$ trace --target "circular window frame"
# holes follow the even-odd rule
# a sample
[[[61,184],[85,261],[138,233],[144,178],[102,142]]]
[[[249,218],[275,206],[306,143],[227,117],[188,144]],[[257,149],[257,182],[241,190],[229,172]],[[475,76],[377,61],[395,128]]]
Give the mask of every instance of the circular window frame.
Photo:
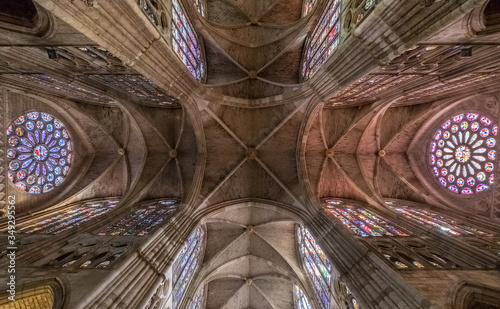
[[[449,111],[439,116],[439,118],[434,120],[426,133],[427,136],[425,140],[426,144],[424,161],[426,166],[425,171],[431,179],[431,183],[439,187],[438,191],[450,197],[462,199],[482,199],[493,193],[493,185],[489,185],[489,188],[479,193],[473,191],[473,194],[465,194],[452,192],[448,187],[443,186],[438,177],[434,174],[433,167],[430,163],[431,149],[431,145],[434,140],[434,137],[438,130],[442,130],[442,126],[447,120],[451,120],[452,118],[461,114],[465,115],[469,113],[474,113],[479,115],[478,118],[484,116],[492,121],[492,125],[498,125],[498,119],[489,111],[475,107],[469,108],[463,107],[458,111]],[[494,165],[493,175],[495,175],[495,169],[499,167]],[[496,151],[496,145],[491,149]],[[498,134],[495,139],[498,140]],[[488,182],[488,179],[484,180]],[[495,178],[494,181],[498,181]]]
[[[51,182],[54,186],[54,188],[47,192],[43,192],[43,185],[38,185],[42,187],[40,193],[30,193],[29,189],[25,190],[18,188],[14,182],[9,179],[7,180],[11,188],[22,194],[26,194],[29,196],[34,197],[45,196],[56,193],[67,184],[69,179],[71,179],[72,172],[75,165],[75,147],[73,137],[76,133],[67,125],[67,121],[61,120],[63,117],[54,114],[54,112],[47,111],[43,109],[30,109],[24,111],[8,121],[8,125],[4,132],[6,136],[7,150],[11,148],[15,148],[19,146],[14,147],[9,144],[8,137],[17,135],[14,133],[9,136],[7,134],[7,130],[11,125],[15,125],[14,122],[22,116],[26,117],[30,113],[39,113],[37,120],[41,118],[42,113],[50,115],[54,119],[50,121],[58,120],[62,124],[62,128],[66,129],[68,136],[67,140],[71,142],[71,149],[66,156],[71,155],[71,162],[65,166],[70,166],[66,175],[61,174],[63,177],[63,181],[60,185],[56,186],[55,181]],[[16,171],[12,171],[9,166],[13,160],[20,161],[17,159],[9,159],[5,153],[5,158],[7,162],[7,172],[11,171],[17,173],[22,167]],[[25,179],[20,181],[26,182],[28,177],[32,174],[28,173]],[[20,125],[24,125],[28,119]],[[34,186],[36,184],[35,180]]]

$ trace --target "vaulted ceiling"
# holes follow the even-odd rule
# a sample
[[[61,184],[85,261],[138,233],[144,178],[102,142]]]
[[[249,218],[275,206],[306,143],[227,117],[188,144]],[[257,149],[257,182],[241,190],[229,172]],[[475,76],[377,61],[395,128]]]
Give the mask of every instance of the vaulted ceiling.
[[[342,32],[350,49],[339,49],[315,80],[300,85],[299,73],[305,38],[318,21],[326,1],[320,1],[313,12],[301,18],[301,0],[207,0],[208,14],[204,18],[185,0],[188,13],[203,40],[207,63],[206,84],[196,84],[166,43],[133,1],[123,1],[132,19],[114,17],[111,1],[92,6],[76,0],[64,4],[54,18],[59,26],[50,36],[30,40],[28,35],[19,35],[17,45],[0,36],[0,79],[2,94],[9,106],[6,119],[10,121],[27,109],[45,109],[64,119],[74,139],[82,142],[76,152],[81,160],[75,164],[72,179],[64,190],[38,198],[7,188],[18,194],[18,209],[24,213],[53,205],[100,197],[122,196],[122,204],[173,196],[181,201],[181,209],[195,213],[194,217],[207,227],[207,241],[203,264],[190,293],[203,283],[207,290],[207,308],[293,308],[291,293],[294,283],[309,293],[296,254],[295,225],[301,221],[268,205],[292,209],[297,213],[313,213],[327,196],[355,200],[381,208],[389,200],[403,200],[466,213],[500,218],[500,208],[496,209],[491,192],[471,200],[449,195],[437,186],[425,161],[425,150],[422,146],[432,133],[432,124],[457,109],[469,108],[487,113],[498,120],[499,103],[495,95],[500,77],[500,55],[496,43],[500,37],[494,33],[473,37],[461,27],[469,11],[460,12],[444,26],[438,21],[461,4],[473,6],[469,1],[440,1],[429,7],[395,1],[393,7],[383,5],[362,21],[374,27],[347,24]],[[399,25],[400,20],[382,20],[383,16],[406,10],[414,28]],[[359,11],[360,1],[350,1],[343,9],[343,16]],[[244,206],[204,215],[218,205],[239,204]],[[59,57],[58,61],[46,59],[46,46],[55,49]],[[472,57],[461,57],[465,44],[473,45]],[[235,103],[216,100],[225,96],[246,99]],[[100,24],[97,17],[117,19],[115,23]],[[53,9],[55,1],[39,0],[46,8]],[[377,33],[379,24],[391,25]],[[431,11],[440,18],[431,20]],[[284,98],[283,93],[297,96]]]
[[[208,15],[204,18],[199,14],[193,14],[203,38],[207,63],[207,86],[220,94],[249,99],[262,98],[281,94],[291,91],[299,86],[299,76],[304,43],[309,26],[312,14],[302,19],[302,0],[274,0],[252,1],[222,0],[208,0],[207,5]]]
[[[293,292],[294,284],[304,289],[305,281],[298,258],[296,246],[296,220],[288,214],[278,211],[266,205],[253,203],[227,209],[204,219],[207,233],[206,247],[202,266],[197,277],[197,284],[192,285],[194,290],[199,284],[204,284],[207,291],[206,308],[295,308],[293,300]]]

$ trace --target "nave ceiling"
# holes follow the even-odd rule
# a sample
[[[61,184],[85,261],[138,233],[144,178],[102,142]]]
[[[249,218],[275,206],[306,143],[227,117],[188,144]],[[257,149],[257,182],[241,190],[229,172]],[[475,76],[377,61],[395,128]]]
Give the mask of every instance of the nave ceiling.
[[[464,15],[424,39],[416,35],[407,41],[402,34],[389,52],[383,48],[366,45],[358,52],[371,54],[370,65],[341,76],[332,68],[342,60],[333,57],[315,79],[300,85],[300,62],[307,33],[313,30],[325,1],[320,1],[316,10],[305,18],[301,17],[301,1],[256,1],[208,0],[208,16],[204,19],[192,7],[187,10],[203,40],[207,62],[206,85],[191,87],[192,80],[173,53],[167,52],[162,57],[172,64],[173,72],[160,72],[164,64],[158,55],[139,57],[148,50],[130,47],[130,55],[114,40],[95,40],[102,29],[94,28],[91,41],[69,25],[73,17],[55,18],[59,27],[50,39],[41,39],[32,47],[21,37],[19,46],[9,46],[11,39],[0,41],[0,89],[8,123],[27,110],[43,109],[63,119],[74,139],[82,142],[75,150],[75,162],[68,182],[59,190],[38,198],[8,186],[7,192],[17,194],[19,211],[26,213],[88,199],[120,196],[124,211],[134,203],[168,197],[181,201],[181,211],[188,212],[207,229],[207,241],[202,267],[189,293],[195,294],[198,285],[205,284],[207,291],[206,308],[294,308],[290,301],[294,284],[309,292],[296,252],[295,228],[322,207],[322,200],[332,197],[362,202],[383,210],[387,201],[408,202],[463,214],[500,218],[500,211],[492,191],[471,199],[458,198],[440,188],[425,160],[427,142],[442,119],[463,108],[482,113],[498,121],[500,106],[497,85],[500,80],[500,60],[497,47],[490,44],[499,37],[495,34],[471,38],[464,34],[456,40]],[[351,25],[342,35],[362,45],[364,28]],[[285,205],[301,216],[293,217],[270,207],[255,207],[254,200],[269,205]],[[62,6],[83,12],[109,9],[104,3],[101,8],[85,7],[83,1]],[[219,205],[249,202],[251,206],[213,212]],[[55,40],[60,29],[74,33],[71,39]],[[439,0],[431,9],[443,15],[447,4]],[[47,59],[46,46],[56,49],[58,61]],[[468,42],[472,47],[472,57],[461,57],[461,51]],[[422,17],[429,10],[416,4],[413,8]],[[137,10],[135,17],[145,23],[150,21]],[[376,22],[376,16],[367,15],[364,23]],[[52,1],[42,0],[39,5],[51,7]],[[433,22],[422,19],[431,32]],[[160,44],[157,37],[144,45]],[[356,63],[356,48],[349,60]],[[227,101],[217,101],[221,97],[233,97]],[[391,9],[379,8],[378,14]],[[345,59],[346,50],[339,50]]]

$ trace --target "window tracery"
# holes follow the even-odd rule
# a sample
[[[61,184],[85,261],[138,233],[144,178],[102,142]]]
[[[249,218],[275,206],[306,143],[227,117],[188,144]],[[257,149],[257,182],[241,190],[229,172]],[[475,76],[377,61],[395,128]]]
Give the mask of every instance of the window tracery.
[[[123,235],[144,236],[152,233],[161,226],[161,224],[173,215],[177,209],[177,201],[173,200],[161,200],[159,201],[145,203],[141,205],[125,217],[114,223],[106,227],[97,233],[99,235]]]
[[[365,10],[367,11],[371,9],[375,4],[375,0],[366,0],[364,7]]]
[[[326,256],[307,229],[301,226],[297,230],[297,235],[299,250],[304,268],[309,279],[323,306],[323,308],[328,309],[330,305],[330,289],[332,277],[332,266],[330,261]]]
[[[476,238],[471,238],[473,239],[466,239],[465,242],[472,246],[473,246],[481,250],[487,251],[500,258],[500,241],[498,238],[495,242],[495,240],[488,240]]]
[[[341,202],[333,201],[327,201],[326,211],[330,213],[355,234],[359,236],[409,236],[409,234],[403,230],[387,222],[387,220],[364,209],[345,204]]]
[[[339,44],[340,32],[339,20],[340,16],[340,0],[330,0],[327,7],[313,33],[306,44],[302,70],[302,80],[306,80],[316,73],[319,69],[328,59],[333,53]]]
[[[8,139],[9,148],[7,154],[9,165],[8,177],[17,189],[33,194],[38,194],[50,192],[62,184],[65,180],[71,166],[72,156],[72,142],[69,134],[63,123],[58,119],[50,114],[42,112],[29,112],[20,116],[10,124],[6,132]]]
[[[360,309],[359,303],[358,302],[354,297],[351,291],[344,282],[342,282],[338,277],[336,278],[335,279],[335,285],[334,283],[335,291],[335,296],[337,305],[342,309]]]
[[[172,8],[172,44],[174,52],[175,52],[190,72],[198,81],[203,81],[205,74],[205,68],[203,52],[199,42],[199,39],[186,15],[184,10],[178,0],[172,0],[173,7]]]
[[[157,27],[160,31],[165,32],[168,28],[168,24],[167,13],[166,15],[167,10],[162,0],[139,0],[138,2],[139,6],[143,12],[147,17],[152,24]]]
[[[303,291],[298,286],[294,285],[295,298],[296,302],[296,308],[299,309],[310,309],[313,307],[311,307],[307,298]]]
[[[97,200],[80,202],[72,204],[57,212],[57,214],[42,215],[33,220],[30,220],[25,223],[20,223],[17,231],[20,233],[25,233],[29,234],[34,233],[53,234],[57,234],[75,227],[83,223],[108,212],[118,204],[119,200],[117,199],[109,199],[105,200]]]
[[[193,2],[198,12],[204,17],[206,16],[206,4],[205,0],[193,0]]]
[[[189,237],[187,242],[175,260],[173,266],[173,281],[174,285],[173,292],[173,307],[177,308],[181,301],[198,267],[202,261],[202,249],[205,233],[202,227],[198,227]]]
[[[388,206],[397,212],[402,213],[405,217],[422,225],[428,225],[447,235],[460,236],[470,236],[474,235],[479,236],[493,236],[493,234],[479,228],[477,228],[461,220],[440,214],[428,210],[408,207],[398,207]]]
[[[394,241],[374,241],[372,244],[388,262],[397,269],[412,269],[435,268],[453,268],[470,267],[472,264],[459,260],[449,254],[441,254],[434,246],[424,243],[418,239],[413,239],[402,243]]]
[[[430,165],[433,173],[440,183],[450,191],[457,194],[466,195],[470,195],[488,190],[494,184],[494,166],[496,155],[495,145],[498,127],[489,118],[475,113],[466,113],[457,115],[445,121],[435,133],[432,141],[430,145],[429,158]]]
[[[99,269],[112,267],[115,263],[134,243],[124,239],[120,240],[105,238],[93,239],[89,239],[87,234],[81,238],[77,237],[68,241],[68,245],[62,248],[61,252],[58,257],[54,258],[47,262],[42,262],[47,266],[49,266],[76,269],[83,268],[95,268]]]
[[[108,252],[104,252],[100,254],[96,256],[95,256],[81,264],[80,264],[79,268],[87,268],[91,267],[98,268],[107,268],[110,264],[119,259],[122,254],[122,252],[118,253]]]
[[[316,4],[317,1],[315,0],[305,0],[304,3],[302,16],[304,17],[311,12]]]

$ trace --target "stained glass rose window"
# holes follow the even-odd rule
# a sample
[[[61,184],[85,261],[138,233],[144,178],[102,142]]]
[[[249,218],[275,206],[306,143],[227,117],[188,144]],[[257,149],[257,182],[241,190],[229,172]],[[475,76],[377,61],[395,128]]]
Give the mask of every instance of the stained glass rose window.
[[[494,182],[494,162],[496,155],[495,145],[496,147],[497,126],[488,118],[475,113],[469,113],[467,114],[459,114],[444,122],[440,128],[435,133],[430,146],[430,153],[429,157],[432,170],[435,176],[443,186],[455,193],[468,195],[481,192],[487,190]]]
[[[69,171],[72,158],[72,143],[68,132],[63,123],[52,115],[47,113],[34,112],[30,112],[17,118],[7,129],[7,135],[9,147],[7,154],[9,164],[8,177],[17,188],[32,194],[37,194],[49,192],[63,183]]]

